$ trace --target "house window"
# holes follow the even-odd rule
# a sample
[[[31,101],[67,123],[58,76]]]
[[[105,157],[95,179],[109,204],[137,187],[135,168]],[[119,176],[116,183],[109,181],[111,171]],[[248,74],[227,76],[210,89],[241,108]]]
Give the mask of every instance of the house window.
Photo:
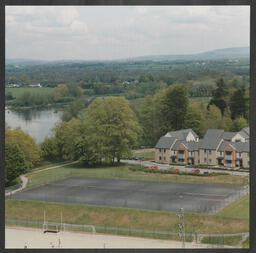
[[[207,150],[204,150],[204,154],[208,153],[207,152]]]
[[[204,160],[205,164],[207,161],[207,159],[205,157]]]
[[[166,160],[166,157],[163,157],[163,160]]]
[[[212,161],[210,158],[209,160],[210,164]]]
[[[209,154],[211,154],[211,150],[209,150]]]
[[[176,154],[176,151],[174,149],[173,153]]]
[[[161,160],[161,156],[159,156],[159,160]]]
[[[166,151],[166,149],[164,149],[164,154]]]

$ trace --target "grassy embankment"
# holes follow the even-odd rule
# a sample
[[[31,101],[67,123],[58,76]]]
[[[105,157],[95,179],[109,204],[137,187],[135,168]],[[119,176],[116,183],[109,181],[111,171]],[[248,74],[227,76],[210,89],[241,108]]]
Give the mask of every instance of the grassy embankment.
[[[134,209],[88,205],[64,203],[55,203],[34,201],[12,200],[6,200],[6,219],[28,220],[39,221],[43,221],[43,215],[46,210],[47,222],[60,222],[60,213],[62,212],[64,223],[75,224],[90,224],[104,226],[150,230],[159,231],[164,231],[177,232],[180,221],[175,213],[171,212]],[[185,228],[187,233],[214,233],[218,234],[229,233],[236,233],[249,231],[249,226],[248,195],[233,203],[232,207],[228,206],[218,213],[213,215],[185,213]],[[102,230],[98,232],[114,233],[146,237],[153,237],[163,239],[174,239],[179,240],[176,236],[129,232],[107,231]],[[231,245],[237,245],[241,239],[240,237],[229,237],[224,239],[224,244]],[[223,243],[218,239],[210,239],[206,238],[202,240],[206,243]],[[187,238],[189,242],[192,238]]]

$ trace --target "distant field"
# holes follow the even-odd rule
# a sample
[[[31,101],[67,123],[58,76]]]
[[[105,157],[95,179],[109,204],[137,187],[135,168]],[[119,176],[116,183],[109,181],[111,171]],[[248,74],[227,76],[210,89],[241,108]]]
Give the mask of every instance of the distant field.
[[[15,97],[17,98],[23,94],[24,92],[28,91],[34,94],[38,93],[41,94],[45,94],[49,95],[53,94],[53,88],[47,88],[49,87],[41,88],[26,87],[22,87],[20,88],[5,88],[5,94],[7,94],[9,92]]]
[[[156,174],[146,173],[139,171],[134,172],[128,169],[133,165],[124,165],[108,167],[86,168],[75,164],[73,165],[69,165],[49,170],[34,174],[28,174],[29,181],[28,186],[29,188],[41,185],[58,180],[64,178],[72,176],[87,177],[116,178],[131,179],[137,180],[156,181],[169,182],[186,183],[209,184],[229,185],[240,186],[245,185],[247,182],[246,177],[241,176],[229,175],[223,175],[204,177],[200,177],[188,175],[164,174]]]

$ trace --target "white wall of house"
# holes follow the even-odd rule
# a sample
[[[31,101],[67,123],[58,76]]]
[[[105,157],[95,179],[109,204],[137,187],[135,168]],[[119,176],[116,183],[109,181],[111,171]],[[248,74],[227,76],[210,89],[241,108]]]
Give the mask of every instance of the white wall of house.
[[[238,133],[230,140],[233,142],[239,141],[244,142],[246,141],[244,137],[243,137]]]
[[[192,132],[189,132],[186,138],[186,141],[190,142],[191,141],[196,141],[196,139],[194,135],[193,136]]]

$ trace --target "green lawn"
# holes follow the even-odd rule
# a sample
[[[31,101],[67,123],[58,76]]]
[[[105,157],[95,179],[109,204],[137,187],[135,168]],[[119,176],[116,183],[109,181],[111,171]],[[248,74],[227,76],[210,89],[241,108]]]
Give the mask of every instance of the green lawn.
[[[133,156],[142,156],[145,158],[142,160],[154,160],[155,158],[155,152],[153,151],[144,151],[134,150],[133,152]]]
[[[24,92],[28,91],[34,94],[39,94],[37,93],[44,95],[44,94],[49,95],[53,94],[54,89],[53,88],[45,87],[40,88],[26,87],[23,87],[19,88],[5,88],[5,94],[7,94],[9,92],[15,97],[17,98],[23,94]]]
[[[43,171],[39,173],[32,174],[28,174],[29,181],[28,186],[29,188],[55,181],[59,179],[65,178],[70,176],[89,177],[113,178],[117,178],[137,180],[155,181],[164,182],[172,182],[195,183],[203,184],[234,185],[242,185],[246,183],[245,177],[238,176],[232,175],[223,175],[204,177],[200,177],[188,175],[164,174],[157,174],[145,173],[141,171],[132,171],[128,169],[133,165],[124,165],[108,167],[90,168],[81,167],[77,164],[73,164],[49,170]]]
[[[226,217],[231,218],[244,219],[248,219],[249,221],[249,195],[247,195],[229,205],[222,210],[218,212],[215,216],[224,218]]]
[[[180,221],[176,214],[172,212],[135,209],[112,207],[87,205],[81,204],[61,203],[34,201],[16,200],[10,199],[6,201],[5,209],[6,208],[5,215],[6,219],[29,220],[38,221],[43,221],[44,211],[46,212],[46,219],[50,222],[60,222],[60,214],[62,211],[63,221],[64,223],[79,224],[91,224],[95,225],[128,228],[134,228],[161,231],[169,231],[174,232],[178,231],[178,225]],[[236,233],[249,231],[249,219],[242,219],[222,217],[215,215],[185,213],[185,224],[186,232],[195,233]]]

